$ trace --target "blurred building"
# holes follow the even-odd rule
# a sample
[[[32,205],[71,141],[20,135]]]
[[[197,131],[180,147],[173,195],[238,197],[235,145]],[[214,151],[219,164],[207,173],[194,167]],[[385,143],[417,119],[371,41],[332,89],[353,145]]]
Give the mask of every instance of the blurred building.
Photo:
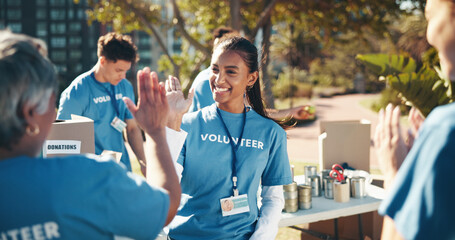
[[[95,22],[88,26],[85,11],[88,7],[87,0],[80,0],[77,5],[71,0],[0,0],[0,29],[8,28],[17,33],[23,33],[44,40],[48,46],[49,57],[56,67],[58,71],[60,79],[60,90],[65,89],[73,79],[80,74],[88,70],[95,65],[97,58],[96,50],[98,37],[112,30],[109,26],[104,26]],[[135,32],[131,34],[139,50],[140,60],[129,72],[128,79],[134,79],[135,70],[149,65],[152,69],[157,69],[157,63],[162,53],[161,49],[148,34],[141,32]],[[168,51],[172,54],[180,51],[181,43],[180,39],[175,40],[175,33],[174,29],[161,29],[162,35],[168,46]],[[163,16],[168,17],[171,13],[171,8],[167,4],[165,0],[161,0],[163,7]]]

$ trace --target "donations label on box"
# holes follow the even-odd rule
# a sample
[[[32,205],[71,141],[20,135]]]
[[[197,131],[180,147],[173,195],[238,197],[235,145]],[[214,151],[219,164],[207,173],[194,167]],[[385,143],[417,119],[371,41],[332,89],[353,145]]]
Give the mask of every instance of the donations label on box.
[[[94,122],[90,119],[82,116],[72,115],[72,120],[58,120],[53,123],[46,141],[43,146],[42,152],[43,157],[47,157],[71,155],[78,154],[95,153],[94,134]]]
[[[81,152],[81,141],[73,140],[47,140],[44,145],[43,147],[43,151],[46,155],[49,154],[80,154]]]

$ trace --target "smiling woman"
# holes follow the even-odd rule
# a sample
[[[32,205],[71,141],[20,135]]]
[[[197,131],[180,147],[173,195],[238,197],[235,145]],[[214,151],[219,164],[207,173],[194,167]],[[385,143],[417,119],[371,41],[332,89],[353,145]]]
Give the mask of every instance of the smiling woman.
[[[169,235],[171,239],[273,239],[278,230],[278,223],[284,203],[282,185],[292,182],[286,144],[286,134],[282,127],[266,116],[262,100],[258,72],[258,55],[256,47],[248,40],[242,37],[230,37],[223,39],[215,46],[211,62],[210,84],[215,103],[198,111],[184,115],[181,128],[189,133],[178,161],[183,168],[181,182],[184,203],[170,227]],[[260,186],[262,187],[262,206],[258,210],[257,193]]]
[[[214,99],[220,109],[234,113],[239,113],[243,112],[244,99],[245,89],[251,88],[257,79],[258,73],[257,71],[250,73],[249,69],[244,62],[238,53],[234,51],[225,51],[217,47],[212,59],[212,72],[209,78]]]

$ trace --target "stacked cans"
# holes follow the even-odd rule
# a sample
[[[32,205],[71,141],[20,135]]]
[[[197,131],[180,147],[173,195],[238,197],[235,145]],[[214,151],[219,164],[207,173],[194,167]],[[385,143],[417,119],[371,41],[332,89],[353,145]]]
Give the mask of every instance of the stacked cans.
[[[324,180],[326,177],[331,178],[330,175],[330,171],[332,170],[327,169],[323,169],[321,172],[321,176],[323,184],[322,187],[323,190],[325,190],[325,184]]]
[[[298,185],[298,199],[299,209],[304,209],[302,210],[309,209],[312,207],[312,190],[311,186],[307,185]]]
[[[317,175],[317,170],[316,166],[304,166],[305,183],[308,185],[309,185],[309,179],[312,175],[313,176]]]
[[[325,189],[324,193],[324,197],[329,199],[333,199],[333,189],[334,179],[329,176],[325,176],[323,181],[324,185],[323,183]]]
[[[307,184],[310,186],[311,186],[312,191],[311,192],[312,197],[317,197],[321,196],[321,191],[322,193],[321,186],[320,177],[317,175],[313,175],[309,177],[308,180]]]
[[[283,185],[283,190],[285,202],[284,209],[284,211],[289,213],[296,212],[298,209],[298,200],[297,183],[295,182],[292,183],[287,185]]]

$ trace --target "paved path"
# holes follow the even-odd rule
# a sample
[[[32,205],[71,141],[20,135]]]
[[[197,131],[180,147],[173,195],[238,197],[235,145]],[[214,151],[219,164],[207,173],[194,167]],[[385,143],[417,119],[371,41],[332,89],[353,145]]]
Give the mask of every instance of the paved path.
[[[288,153],[291,161],[298,161],[310,163],[318,163],[319,156],[318,149],[319,123],[322,120],[328,120],[332,121],[339,120],[356,120],[365,119],[371,121],[371,138],[373,138],[377,122],[377,114],[374,112],[360,105],[359,102],[365,99],[377,98],[378,94],[352,94],[350,95],[337,96],[330,98],[319,98],[311,101],[316,107],[317,120],[311,123],[301,124],[288,131]],[[378,169],[379,167],[377,163],[374,148],[370,147],[370,169]]]

